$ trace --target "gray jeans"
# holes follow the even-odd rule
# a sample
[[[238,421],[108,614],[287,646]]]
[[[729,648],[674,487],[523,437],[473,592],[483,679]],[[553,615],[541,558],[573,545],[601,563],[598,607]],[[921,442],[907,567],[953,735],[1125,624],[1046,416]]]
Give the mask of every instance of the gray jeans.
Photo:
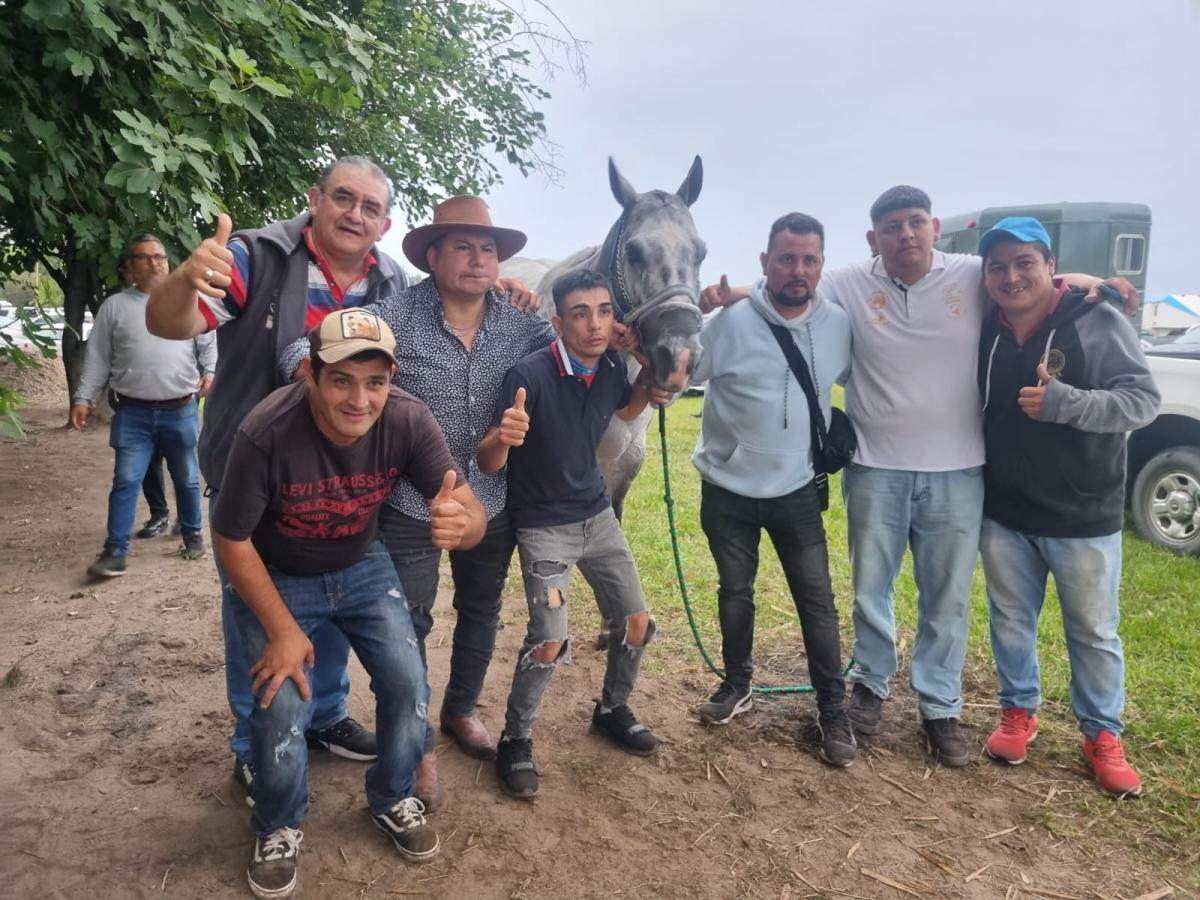
[[[645,648],[655,634],[655,624],[651,618],[643,645],[635,647],[626,644],[626,619],[647,609],[637,569],[624,533],[610,506],[601,513],[582,522],[549,527],[517,529],[517,542],[530,617],[527,632],[517,663],[506,712],[506,737],[529,738],[544,693],[558,664],[570,660],[570,638],[568,632],[568,588],[571,571],[576,565],[594,592],[600,612],[608,625],[610,638],[601,704],[608,709],[627,703],[638,674]],[[551,642],[562,642],[562,649],[553,663],[542,663],[532,655],[537,648]]]

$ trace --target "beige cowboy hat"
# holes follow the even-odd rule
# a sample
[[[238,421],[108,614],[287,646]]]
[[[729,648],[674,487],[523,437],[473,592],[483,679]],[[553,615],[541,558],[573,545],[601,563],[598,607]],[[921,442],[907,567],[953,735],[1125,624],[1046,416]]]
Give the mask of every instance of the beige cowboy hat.
[[[448,232],[464,230],[476,230],[488,232],[496,241],[498,260],[503,261],[518,253],[526,244],[527,236],[518,230],[497,227],[493,225],[486,202],[482,198],[472,195],[461,195],[446,200],[435,207],[432,224],[420,226],[410,231],[403,239],[402,248],[407,259],[420,270],[429,273],[426,251],[438,239]]]

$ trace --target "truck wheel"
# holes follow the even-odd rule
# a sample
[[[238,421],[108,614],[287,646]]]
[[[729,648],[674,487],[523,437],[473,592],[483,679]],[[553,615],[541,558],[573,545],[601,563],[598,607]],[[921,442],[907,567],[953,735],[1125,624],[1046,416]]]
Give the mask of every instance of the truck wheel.
[[[1131,507],[1136,529],[1143,538],[1152,543],[1180,554],[1200,555],[1200,450],[1180,446],[1163,451],[1150,459],[1137,476],[1133,489]]]

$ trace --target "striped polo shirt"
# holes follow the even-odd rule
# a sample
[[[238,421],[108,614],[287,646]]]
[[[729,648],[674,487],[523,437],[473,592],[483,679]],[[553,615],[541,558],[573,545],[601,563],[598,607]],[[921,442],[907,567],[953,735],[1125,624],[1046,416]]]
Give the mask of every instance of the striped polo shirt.
[[[368,274],[377,261],[373,253],[367,253],[361,274],[348,289],[343,291],[336,281],[326,259],[319,253],[312,238],[311,225],[306,225],[303,234],[309,256],[307,286],[307,309],[305,331],[310,330],[321,322],[328,313],[337,309],[364,305],[369,287]],[[210,331],[239,316],[245,307],[250,279],[250,262],[248,245],[239,237],[235,237],[227,245],[233,256],[232,283],[223,298],[217,299],[199,295],[198,307]]]

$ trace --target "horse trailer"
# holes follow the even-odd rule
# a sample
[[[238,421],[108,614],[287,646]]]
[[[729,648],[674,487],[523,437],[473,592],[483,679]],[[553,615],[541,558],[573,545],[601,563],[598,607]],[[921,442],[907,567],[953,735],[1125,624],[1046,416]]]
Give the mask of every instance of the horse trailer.
[[[1051,204],[991,207],[975,212],[943,218],[937,248],[946,252],[977,253],[979,238],[1001,219],[1010,216],[1028,216],[1038,219],[1050,234],[1058,271],[1087,273],[1102,277],[1125,276],[1143,295],[1145,291],[1151,221],[1151,211],[1145,204],[1104,202],[1063,202]],[[1133,323],[1141,331],[1141,309]]]

